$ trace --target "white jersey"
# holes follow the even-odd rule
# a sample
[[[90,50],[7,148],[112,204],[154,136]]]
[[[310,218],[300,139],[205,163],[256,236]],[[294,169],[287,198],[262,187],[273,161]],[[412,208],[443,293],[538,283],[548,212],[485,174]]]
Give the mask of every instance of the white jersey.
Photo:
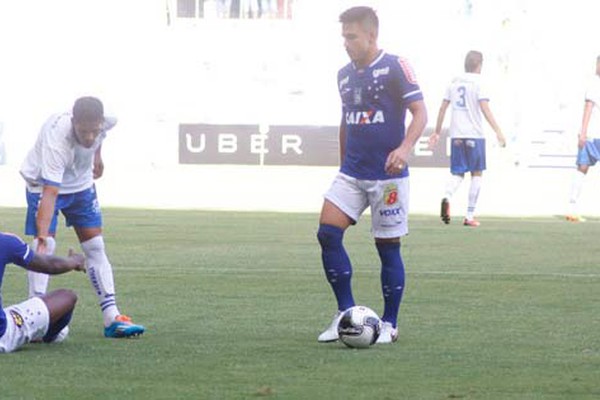
[[[596,75],[589,80],[587,87],[585,96],[585,100],[593,102],[593,106],[587,132],[587,139],[600,139],[600,76]]]
[[[474,73],[466,73],[454,79],[447,89],[444,99],[449,101],[452,112],[449,130],[449,136],[452,138],[485,138],[484,134],[482,116],[480,105],[480,101],[485,100],[489,100],[481,82],[481,75]]]
[[[106,132],[115,126],[117,120],[113,117],[106,117],[103,129],[93,145],[89,148],[85,148],[77,142],[71,121],[72,113],[54,114],[46,121],[41,130],[34,146],[27,155],[19,171],[26,181],[28,189],[32,192],[41,192],[44,184],[59,186],[59,194],[66,194],[80,192],[93,186],[93,164],[94,154],[106,136]]]

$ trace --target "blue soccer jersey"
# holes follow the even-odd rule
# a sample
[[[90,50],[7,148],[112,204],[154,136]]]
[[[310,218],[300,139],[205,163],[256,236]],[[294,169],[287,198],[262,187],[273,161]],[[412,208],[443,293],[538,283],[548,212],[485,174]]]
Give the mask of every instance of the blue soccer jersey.
[[[13,235],[0,232],[0,336],[2,336],[6,329],[6,316],[3,310],[2,298],[1,293],[1,289],[5,268],[7,264],[12,263],[22,266],[28,265],[31,261],[34,255],[29,246],[19,238]]]
[[[406,60],[397,56],[387,54],[383,52],[365,69],[357,69],[353,62],[347,65],[338,72],[338,87],[342,103],[342,127],[346,133],[345,152],[340,172],[361,180],[383,180],[408,176],[408,169],[404,168],[401,175],[389,176],[385,171],[385,163],[389,153],[400,145],[405,135],[405,118],[407,106],[412,102],[422,100],[423,96],[412,69]]]

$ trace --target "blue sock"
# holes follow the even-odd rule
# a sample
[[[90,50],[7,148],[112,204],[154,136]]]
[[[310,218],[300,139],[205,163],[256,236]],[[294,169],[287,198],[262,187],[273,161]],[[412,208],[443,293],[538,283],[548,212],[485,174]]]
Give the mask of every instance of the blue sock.
[[[42,339],[44,343],[49,343],[53,341],[63,328],[68,325],[72,317],[73,311],[70,311],[61,317],[59,320],[49,327],[47,332]]]
[[[321,224],[319,228],[317,235],[322,251],[322,261],[326,276],[332,288],[338,304],[338,310],[342,311],[355,305],[351,288],[351,283],[352,269],[350,260],[346,252],[342,242],[344,233],[343,229],[330,225]]]
[[[381,272],[381,283],[384,300],[384,311],[382,316],[382,320],[391,323],[393,327],[397,327],[397,320],[401,301],[405,283],[405,272],[403,263],[400,252],[400,243],[375,243],[382,263]]]

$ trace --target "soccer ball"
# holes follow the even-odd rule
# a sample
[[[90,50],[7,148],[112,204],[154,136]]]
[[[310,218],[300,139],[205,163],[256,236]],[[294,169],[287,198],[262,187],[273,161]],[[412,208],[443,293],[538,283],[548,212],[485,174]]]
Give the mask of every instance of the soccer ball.
[[[343,314],[338,325],[338,329],[339,339],[347,346],[351,348],[366,348],[375,343],[380,334],[382,322],[377,314],[369,308],[364,306],[355,306],[346,310]]]

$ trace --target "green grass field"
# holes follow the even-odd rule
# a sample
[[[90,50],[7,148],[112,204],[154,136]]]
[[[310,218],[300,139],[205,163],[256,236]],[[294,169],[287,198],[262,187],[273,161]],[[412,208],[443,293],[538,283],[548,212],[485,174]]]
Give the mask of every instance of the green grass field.
[[[403,254],[407,269],[407,287],[401,311],[399,341],[393,345],[380,345],[364,350],[351,350],[338,343],[318,344],[315,338],[330,321],[336,305],[323,273],[316,238],[317,214],[299,214],[105,209],[105,239],[114,270],[120,309],[148,328],[141,339],[115,340],[103,339],[100,312],[86,276],[77,272],[52,278],[51,288],[72,287],[80,294],[68,341],[55,345],[32,345],[0,359],[0,399],[477,399],[599,399],[600,395],[600,269],[598,262],[600,221],[593,220],[583,224],[569,224],[557,218],[516,219],[482,218],[482,227],[474,229],[455,224],[446,227],[434,216],[411,216],[411,234],[403,240]],[[345,243],[354,265],[354,289],[356,301],[382,312],[378,260],[369,232],[368,216],[348,231]],[[26,293],[25,271],[10,265],[3,284],[4,305],[23,300]],[[22,233],[23,209],[0,208],[0,230]],[[73,231],[60,226],[58,250],[63,253],[76,243]]]

